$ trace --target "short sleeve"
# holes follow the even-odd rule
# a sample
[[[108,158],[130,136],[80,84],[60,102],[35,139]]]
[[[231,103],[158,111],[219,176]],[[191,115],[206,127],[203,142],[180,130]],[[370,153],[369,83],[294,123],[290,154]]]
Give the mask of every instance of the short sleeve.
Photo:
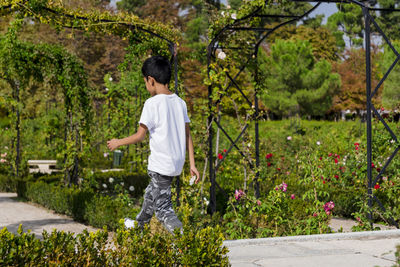
[[[185,102],[183,102],[184,104],[184,119],[185,123],[190,123],[190,120],[187,113],[187,107]]]
[[[143,124],[146,125],[147,129],[149,130],[153,128],[155,124],[154,121],[154,115],[151,111],[151,109],[150,105],[148,101],[146,101],[143,108],[141,116],[139,122],[139,124]]]

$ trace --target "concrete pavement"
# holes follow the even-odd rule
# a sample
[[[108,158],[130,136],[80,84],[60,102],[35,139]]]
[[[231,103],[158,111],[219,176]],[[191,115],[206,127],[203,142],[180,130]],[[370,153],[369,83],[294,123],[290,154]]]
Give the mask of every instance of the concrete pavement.
[[[232,267],[269,266],[277,267],[280,266],[284,267],[295,266],[319,267],[324,266],[330,267],[347,266],[352,267],[385,266],[395,266],[396,262],[395,256],[396,246],[400,244],[400,230],[387,230],[383,231],[346,233],[340,233],[319,235],[286,237],[225,241],[224,244],[230,249],[229,256]]]

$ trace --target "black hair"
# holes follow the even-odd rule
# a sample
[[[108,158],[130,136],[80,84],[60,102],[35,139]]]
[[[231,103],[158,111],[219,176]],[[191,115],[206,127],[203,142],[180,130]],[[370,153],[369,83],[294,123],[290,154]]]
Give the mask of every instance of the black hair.
[[[161,56],[153,56],[145,60],[142,67],[142,73],[143,75],[147,80],[148,76],[154,77],[153,78],[159,83],[165,85],[169,84],[171,77],[171,66],[168,60],[165,58]]]

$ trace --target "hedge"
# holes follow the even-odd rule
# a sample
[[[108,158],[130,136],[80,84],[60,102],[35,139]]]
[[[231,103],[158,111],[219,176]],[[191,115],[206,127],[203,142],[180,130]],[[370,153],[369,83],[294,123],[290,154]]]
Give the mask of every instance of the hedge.
[[[17,190],[18,196],[39,204],[61,214],[65,214],[71,216],[74,220],[92,225],[92,226],[101,228],[106,226],[110,229],[117,229],[119,219],[126,217],[133,217],[139,211],[133,207],[132,203],[121,197],[115,197],[96,193],[92,188],[65,187],[61,185],[52,184],[48,184],[42,181],[34,182],[19,181]]]
[[[51,233],[44,231],[42,240],[37,239],[31,232],[24,233],[21,225],[17,234],[12,234],[4,227],[0,232],[0,266],[230,266],[227,255],[228,249],[222,245],[223,236],[219,228],[213,229],[209,227],[198,231],[184,230],[183,236],[178,232],[174,235],[162,233],[151,233],[147,227],[142,231],[137,228],[128,230],[119,227],[110,243],[107,230],[99,231],[90,233],[86,230],[78,234],[59,232],[55,230]]]

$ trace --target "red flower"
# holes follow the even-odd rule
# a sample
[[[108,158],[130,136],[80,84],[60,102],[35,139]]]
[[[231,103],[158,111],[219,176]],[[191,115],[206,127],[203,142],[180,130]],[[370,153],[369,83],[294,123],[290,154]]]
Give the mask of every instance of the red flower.
[[[331,157],[332,155],[332,153],[329,153],[328,156]]]
[[[384,111],[384,107],[381,107],[381,111]]]
[[[337,179],[340,177],[337,175],[333,176]]]
[[[278,168],[275,169],[278,171],[282,170],[278,167]]]
[[[321,162],[322,158],[322,157],[320,157],[319,159]]]
[[[338,159],[336,158],[334,160],[336,165],[337,163],[338,165]]]
[[[377,172],[380,172],[381,170],[381,168],[376,168]]]
[[[377,183],[374,187],[374,189],[378,190],[380,187],[379,183],[378,185]]]
[[[324,179],[323,182],[324,185],[326,183]]]
[[[371,168],[375,168],[375,167],[374,163],[371,163]]]
[[[268,167],[272,165],[272,163],[268,162],[267,165]]]
[[[228,150],[224,149],[223,152],[226,153],[227,151]]]
[[[272,157],[273,156],[272,153],[270,153],[266,155],[265,158],[268,159]]]
[[[219,152],[218,157],[220,160],[223,159],[222,153],[221,155]]]
[[[355,146],[359,146],[359,143],[354,143]]]

